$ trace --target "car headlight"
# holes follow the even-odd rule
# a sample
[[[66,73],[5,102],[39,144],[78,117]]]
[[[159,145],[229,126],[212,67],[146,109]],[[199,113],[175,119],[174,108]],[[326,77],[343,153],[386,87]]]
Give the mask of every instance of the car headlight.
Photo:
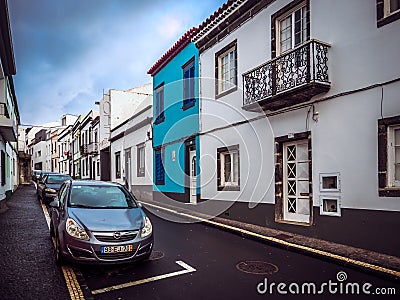
[[[54,189],[50,188],[45,188],[45,192],[50,193],[56,193],[58,192]]]
[[[66,222],[66,230],[69,235],[76,238],[84,240],[89,240],[89,237],[85,230],[76,223],[73,219],[69,218],[68,218]]]
[[[143,238],[149,236],[152,232],[152,225],[149,218],[147,217],[145,217],[145,222],[144,226],[141,231],[141,237]]]

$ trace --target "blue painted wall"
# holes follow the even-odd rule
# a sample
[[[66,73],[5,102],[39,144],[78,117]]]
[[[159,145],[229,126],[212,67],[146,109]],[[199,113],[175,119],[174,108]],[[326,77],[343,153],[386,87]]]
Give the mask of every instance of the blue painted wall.
[[[154,121],[156,118],[156,95],[155,91],[158,86],[164,83],[164,121],[158,124],[153,124],[153,147],[164,146],[164,155],[165,185],[154,185],[154,191],[181,193],[185,193],[185,144],[184,140],[199,131],[199,88],[197,79],[199,75],[199,58],[198,51],[194,43],[190,43],[183,49],[157,73],[153,77],[153,103]],[[183,67],[187,63],[194,58],[195,74],[195,89],[194,93],[196,100],[193,106],[185,110],[183,108],[183,89],[184,85],[183,80]],[[199,146],[198,137],[196,137],[196,157],[199,158]],[[199,163],[197,163],[197,174],[199,174]],[[155,164],[153,164],[153,173],[155,176]],[[173,151],[175,151],[175,159],[173,159]],[[200,176],[197,176],[198,183]],[[198,194],[200,192],[198,187]]]

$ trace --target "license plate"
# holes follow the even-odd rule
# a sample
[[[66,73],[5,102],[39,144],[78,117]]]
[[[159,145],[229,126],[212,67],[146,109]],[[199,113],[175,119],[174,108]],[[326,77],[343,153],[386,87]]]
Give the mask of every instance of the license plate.
[[[102,254],[113,253],[132,252],[133,250],[133,245],[123,245],[121,246],[102,246],[101,248],[101,252]]]

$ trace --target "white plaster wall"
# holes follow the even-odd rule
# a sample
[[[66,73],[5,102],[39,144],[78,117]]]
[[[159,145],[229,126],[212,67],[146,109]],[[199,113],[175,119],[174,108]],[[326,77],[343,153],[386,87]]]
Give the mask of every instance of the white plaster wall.
[[[152,177],[153,169],[153,156],[151,140],[148,139],[147,132],[152,130],[150,124],[146,124],[146,125],[130,133],[125,133],[123,137],[111,143],[111,180],[124,184],[125,170],[125,149],[131,148],[131,176],[130,185],[152,185],[153,183]],[[121,132],[125,132],[134,125],[140,123],[148,118],[152,118],[153,113],[152,109],[148,109],[113,132],[111,136],[115,136]],[[137,145],[141,144],[145,142],[145,166],[146,168],[144,177],[137,177]],[[115,167],[115,153],[121,150],[121,178],[116,180]],[[137,109],[145,108],[141,104]],[[144,102],[149,103],[146,99]]]
[[[111,131],[115,128],[131,117],[133,113],[143,100],[152,94],[152,84],[147,84],[142,86],[124,91],[116,90],[110,90],[111,97]]]
[[[281,114],[232,128],[210,131],[263,114],[242,111],[243,99],[241,74],[271,59],[270,39],[271,29],[271,15],[291,1],[276,1],[217,44],[200,55],[201,71],[201,133],[200,139],[201,163],[201,198],[211,199],[274,203],[274,184],[269,185],[269,179],[274,168],[274,157],[273,138],[293,133],[306,131],[307,108]],[[313,193],[314,205],[319,206],[319,173],[332,172],[340,172],[342,186],[340,192],[342,207],[368,209],[400,211],[400,203],[397,197],[386,198],[378,197],[377,144],[377,124],[380,117],[381,86],[370,90],[336,98],[314,105],[319,114],[319,122],[309,121],[309,129],[312,135],[313,171]],[[397,21],[377,29],[376,20],[376,1],[370,0],[345,1],[311,0],[311,37],[331,44],[328,54],[329,62],[329,74],[332,85],[329,92],[315,97],[314,100],[399,78],[400,62],[397,51],[400,47],[400,22]],[[214,76],[215,72],[215,53],[237,38],[238,64],[238,90],[228,95],[215,100]],[[216,167],[216,149],[220,147],[240,144],[240,154],[241,192],[217,192]],[[400,115],[400,83],[384,86],[383,117]]]

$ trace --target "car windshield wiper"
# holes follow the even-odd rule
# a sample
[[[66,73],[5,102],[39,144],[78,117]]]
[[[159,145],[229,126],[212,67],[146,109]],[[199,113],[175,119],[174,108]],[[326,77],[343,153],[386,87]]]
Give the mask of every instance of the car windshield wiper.
[[[107,208],[105,209],[110,208],[123,209],[130,208],[127,206],[114,206],[110,205],[112,206],[98,206],[95,208]]]
[[[90,206],[82,204],[70,204],[70,207],[75,208],[95,208],[92,206]]]

